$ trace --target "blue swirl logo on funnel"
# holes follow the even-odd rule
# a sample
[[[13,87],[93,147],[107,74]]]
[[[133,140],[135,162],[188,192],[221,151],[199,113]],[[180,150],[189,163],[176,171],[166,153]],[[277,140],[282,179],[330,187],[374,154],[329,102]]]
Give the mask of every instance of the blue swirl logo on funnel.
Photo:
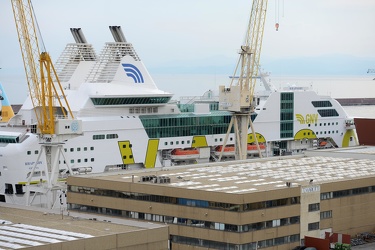
[[[144,83],[144,80],[142,74],[138,68],[135,65],[131,64],[122,64],[123,67],[125,71],[127,76],[132,78],[134,81],[134,83]]]

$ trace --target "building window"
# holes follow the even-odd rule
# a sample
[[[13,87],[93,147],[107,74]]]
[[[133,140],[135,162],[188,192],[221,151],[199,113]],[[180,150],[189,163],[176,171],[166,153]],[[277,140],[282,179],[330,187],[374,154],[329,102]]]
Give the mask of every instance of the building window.
[[[315,222],[313,223],[309,223],[308,226],[308,231],[319,230],[319,222]]]
[[[315,203],[313,204],[309,204],[308,209],[309,212],[319,211],[320,209],[320,203]]]
[[[328,192],[324,193],[321,193],[321,200],[331,199],[332,197],[332,192]]]
[[[332,218],[332,210],[328,210],[330,211],[325,211],[320,213],[320,219],[323,219]]]

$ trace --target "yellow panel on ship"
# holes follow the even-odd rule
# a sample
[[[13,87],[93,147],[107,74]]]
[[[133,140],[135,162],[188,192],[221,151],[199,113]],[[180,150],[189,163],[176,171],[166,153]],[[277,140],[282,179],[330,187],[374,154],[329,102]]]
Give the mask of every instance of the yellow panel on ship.
[[[118,143],[120,151],[122,158],[123,164],[134,164],[134,159],[132,149],[132,144],[129,142],[131,141],[119,141]]]
[[[159,144],[159,139],[150,139],[148,142],[147,150],[145,160],[145,168],[154,168],[157,157],[158,146]]]

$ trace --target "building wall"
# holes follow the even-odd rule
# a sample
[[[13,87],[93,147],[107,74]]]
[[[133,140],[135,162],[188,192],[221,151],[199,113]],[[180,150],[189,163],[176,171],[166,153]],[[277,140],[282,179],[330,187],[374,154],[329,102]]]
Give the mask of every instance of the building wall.
[[[58,243],[34,247],[23,248],[29,250],[64,250],[79,249],[102,250],[168,250],[168,242],[169,236],[167,227],[160,227],[162,228],[150,229],[142,229],[138,231],[132,232],[128,232],[96,237]]]
[[[315,237],[318,238],[319,236],[319,227],[315,230],[309,230],[309,224],[316,223],[320,223],[320,209],[313,211],[309,211],[309,205],[318,204],[320,205],[320,185],[307,185],[305,186],[301,186],[301,197],[300,201],[301,203],[300,207],[301,221],[300,226],[300,230],[301,240],[305,236]]]
[[[198,207],[166,203],[108,197],[82,193],[68,192],[68,203],[73,204],[80,204],[102,208],[108,208],[181,218],[186,218],[203,221],[218,222],[228,224],[241,225],[276,220],[300,215],[300,224],[287,225],[240,233],[178,224],[169,224],[169,234],[198,239],[236,244],[243,244],[299,234],[301,239],[305,236],[319,237],[322,230],[355,235],[356,233],[375,230],[375,215],[373,208],[375,204],[375,191],[371,191],[365,194],[320,200],[322,193],[331,193],[342,190],[358,188],[367,186],[371,190],[375,190],[375,178],[368,178],[316,185],[308,184],[304,186],[295,186],[267,191],[242,194],[232,194],[216,192],[208,192],[201,190],[189,190],[181,188],[175,188],[161,184],[155,185],[144,183],[126,183],[103,180],[76,178],[68,179],[68,185],[86,186],[96,188],[174,197],[190,199],[238,204],[244,204],[263,201],[269,201],[291,197],[300,197],[300,204],[288,204],[280,206],[240,212],[204,207]],[[299,243],[293,242],[271,247],[263,247],[262,249],[282,250],[291,249]],[[308,230],[308,224],[317,222],[320,224],[316,230]],[[332,211],[331,217],[321,219],[321,212]],[[319,204],[319,210],[309,211],[309,204]],[[186,249],[187,245],[173,243],[175,249]],[[311,192],[305,191],[312,187],[316,187]]]

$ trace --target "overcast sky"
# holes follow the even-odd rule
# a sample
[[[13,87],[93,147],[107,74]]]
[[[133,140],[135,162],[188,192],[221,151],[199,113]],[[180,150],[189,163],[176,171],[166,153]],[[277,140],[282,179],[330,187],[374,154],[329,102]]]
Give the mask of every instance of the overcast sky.
[[[177,0],[139,0],[135,1],[121,0],[54,0],[34,0],[33,3],[45,44],[55,62],[67,43],[74,41],[68,28],[81,27],[88,41],[94,45],[98,54],[106,41],[114,41],[107,26],[114,25],[122,26],[127,40],[133,44],[140,57],[152,73],[167,72],[171,73],[178,67],[202,66],[202,64],[216,66],[220,70],[227,65],[234,68],[237,58],[237,52],[243,41],[252,4],[252,0],[191,0],[187,1]],[[375,0],[269,0],[267,17],[262,49],[261,62],[263,67],[279,72],[287,68],[288,63],[300,63],[302,59],[319,65],[322,59],[333,63],[321,66],[342,69],[348,65],[335,64],[336,61],[355,61],[359,71],[367,72],[367,68],[375,68]],[[23,68],[10,0],[0,0],[0,79],[14,72],[23,72]],[[279,31],[275,30],[276,15],[279,15]],[[279,2],[279,12],[274,11]],[[312,67],[308,63],[305,67]]]

